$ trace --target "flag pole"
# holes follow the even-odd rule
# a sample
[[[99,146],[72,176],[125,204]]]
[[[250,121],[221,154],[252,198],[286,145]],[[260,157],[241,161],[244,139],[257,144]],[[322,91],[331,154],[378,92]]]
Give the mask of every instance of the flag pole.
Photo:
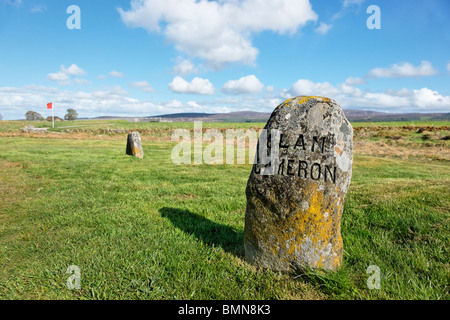
[[[54,129],[54,109],[52,104],[52,125]]]

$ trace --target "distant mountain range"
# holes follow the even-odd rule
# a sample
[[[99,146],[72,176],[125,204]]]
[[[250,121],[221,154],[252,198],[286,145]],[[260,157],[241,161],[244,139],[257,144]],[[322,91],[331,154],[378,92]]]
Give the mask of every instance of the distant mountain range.
[[[170,120],[174,122],[190,122],[194,121],[215,122],[266,122],[272,113],[255,112],[249,111],[238,111],[240,112],[222,113],[184,113],[166,114],[148,117],[151,118],[160,118]],[[361,122],[370,121],[374,122],[383,121],[402,121],[425,120],[450,120],[450,113],[406,113],[400,114],[371,111],[357,110],[344,110],[346,117],[351,121],[357,121]]]
[[[194,121],[213,122],[266,122],[272,114],[270,113],[247,111],[238,111],[240,112],[222,113],[184,113],[164,114],[155,116],[141,117],[129,117],[103,116],[89,119],[106,120],[117,120],[140,121],[145,121],[145,119],[152,121],[192,122]],[[402,121],[421,121],[425,120],[432,121],[437,121],[450,120],[450,113],[401,113],[403,114],[360,110],[352,110],[343,110],[348,120],[356,122],[363,122]],[[79,118],[79,120],[89,120],[86,118]]]

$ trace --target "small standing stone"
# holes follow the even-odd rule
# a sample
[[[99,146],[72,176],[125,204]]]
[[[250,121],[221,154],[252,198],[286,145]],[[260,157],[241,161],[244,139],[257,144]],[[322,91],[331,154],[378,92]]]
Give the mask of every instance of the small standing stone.
[[[340,224],[346,193],[350,184],[352,169],[353,129],[339,105],[329,98],[300,96],[286,101],[275,109],[266,125],[267,139],[262,141],[261,135],[257,146],[272,155],[269,162],[261,160],[261,153],[257,151],[258,158],[252,169],[246,188],[247,203],[245,221],[244,242],[246,259],[254,265],[279,271],[295,271],[307,267],[315,269],[337,270],[342,264],[343,246]]]
[[[143,150],[140,136],[139,132],[133,132],[128,134],[127,140],[126,153],[127,155],[131,155],[138,158],[143,159],[144,154]]]

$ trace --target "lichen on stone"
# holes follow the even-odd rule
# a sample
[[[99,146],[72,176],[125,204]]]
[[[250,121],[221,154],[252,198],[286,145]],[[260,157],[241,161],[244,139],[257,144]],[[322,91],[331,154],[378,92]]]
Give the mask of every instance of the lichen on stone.
[[[278,166],[270,176],[260,174],[262,165],[258,163],[254,165],[248,181],[246,191],[247,201],[245,225],[245,254],[248,261],[259,266],[281,271],[290,271],[306,267],[321,269],[336,270],[341,266],[343,248],[340,224],[346,191],[350,183],[351,177],[353,131],[340,106],[334,101],[328,98],[312,96],[302,96],[287,100],[276,108],[265,126],[266,130],[277,130],[281,133],[278,143],[267,148],[270,154],[271,149],[278,149],[275,154],[279,157],[272,162]],[[257,143],[264,148],[264,143]]]

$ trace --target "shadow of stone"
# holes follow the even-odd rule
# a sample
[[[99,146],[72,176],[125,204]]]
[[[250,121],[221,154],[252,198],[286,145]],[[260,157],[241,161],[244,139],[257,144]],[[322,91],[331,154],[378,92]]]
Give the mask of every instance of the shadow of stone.
[[[236,231],[232,227],[214,222],[204,217],[185,209],[166,207],[159,209],[161,216],[169,219],[174,225],[185,233],[193,235],[197,238],[210,246],[219,246],[228,252],[240,258],[244,258],[244,236],[243,232]]]

